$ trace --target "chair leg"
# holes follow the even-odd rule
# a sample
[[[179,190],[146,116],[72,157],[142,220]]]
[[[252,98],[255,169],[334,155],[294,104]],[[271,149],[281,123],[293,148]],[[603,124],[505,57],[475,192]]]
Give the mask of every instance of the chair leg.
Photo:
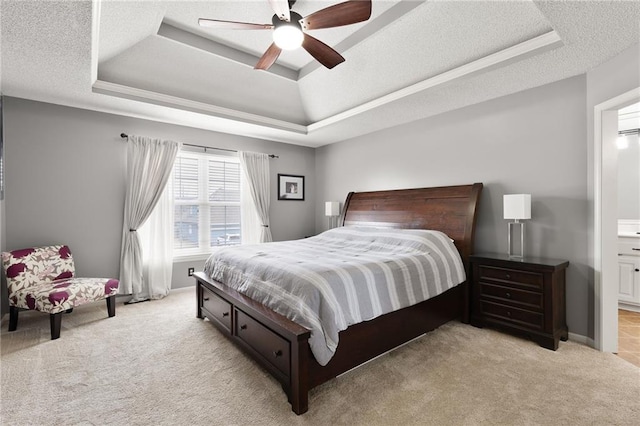
[[[52,340],[54,340],[60,337],[61,326],[62,312],[54,314],[50,314],[51,341]]]
[[[10,331],[14,331],[17,329],[18,317],[19,308],[18,308],[14,306],[10,306],[10,313],[9,326],[8,330]]]
[[[115,304],[116,306],[115,299],[115,295],[106,298],[107,309],[108,311],[108,316],[111,317],[115,316]]]

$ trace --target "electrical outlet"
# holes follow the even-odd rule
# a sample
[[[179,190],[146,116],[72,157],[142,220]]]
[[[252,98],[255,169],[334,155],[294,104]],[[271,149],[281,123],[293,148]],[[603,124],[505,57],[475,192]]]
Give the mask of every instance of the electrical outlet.
[[[194,272],[194,267],[189,267],[188,270],[188,275],[189,277],[193,276]]]

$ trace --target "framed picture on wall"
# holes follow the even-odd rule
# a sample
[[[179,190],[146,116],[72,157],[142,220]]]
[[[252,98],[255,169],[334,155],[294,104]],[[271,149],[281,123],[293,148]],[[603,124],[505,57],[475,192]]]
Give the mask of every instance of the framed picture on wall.
[[[278,174],[278,200],[291,200],[304,201],[304,193],[305,189],[304,184],[304,176],[282,174]]]

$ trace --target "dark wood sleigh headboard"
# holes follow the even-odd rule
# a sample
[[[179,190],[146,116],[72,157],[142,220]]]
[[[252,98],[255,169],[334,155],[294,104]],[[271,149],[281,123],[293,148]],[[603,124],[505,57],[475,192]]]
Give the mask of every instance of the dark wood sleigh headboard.
[[[445,233],[453,240],[466,264],[473,250],[477,208],[483,184],[479,182],[469,185],[363,192],[350,192],[347,197],[340,221],[341,225],[379,226],[397,228],[438,230]]]

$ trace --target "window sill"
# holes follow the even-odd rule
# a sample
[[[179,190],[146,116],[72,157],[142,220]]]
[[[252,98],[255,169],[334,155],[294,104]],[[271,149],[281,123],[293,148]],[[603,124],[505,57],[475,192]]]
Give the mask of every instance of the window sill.
[[[174,263],[179,263],[193,261],[204,261],[209,257],[211,253],[195,253],[193,254],[188,254],[176,255],[172,258]]]

